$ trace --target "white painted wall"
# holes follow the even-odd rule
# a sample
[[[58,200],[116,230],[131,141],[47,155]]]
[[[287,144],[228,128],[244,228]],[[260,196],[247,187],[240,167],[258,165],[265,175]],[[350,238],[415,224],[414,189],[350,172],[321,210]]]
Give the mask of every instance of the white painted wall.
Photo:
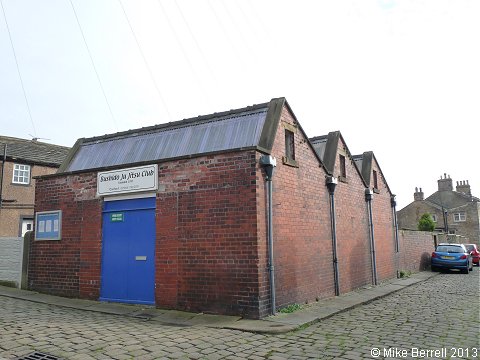
[[[23,249],[24,239],[21,237],[0,237],[0,280],[4,281],[8,281],[15,282],[19,288],[21,284],[22,269]]]

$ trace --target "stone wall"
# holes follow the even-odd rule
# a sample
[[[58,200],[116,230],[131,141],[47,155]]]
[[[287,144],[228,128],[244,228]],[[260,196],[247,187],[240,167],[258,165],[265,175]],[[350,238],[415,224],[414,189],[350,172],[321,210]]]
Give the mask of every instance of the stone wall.
[[[434,233],[421,231],[403,230],[399,230],[399,246],[400,250],[398,256],[398,270],[406,270],[414,272],[428,270],[430,266],[431,253],[435,250],[434,241]]]

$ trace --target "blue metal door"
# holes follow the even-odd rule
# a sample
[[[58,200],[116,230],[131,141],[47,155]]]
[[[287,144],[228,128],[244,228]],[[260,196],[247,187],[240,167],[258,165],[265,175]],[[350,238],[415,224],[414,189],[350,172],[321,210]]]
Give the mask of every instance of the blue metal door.
[[[146,304],[154,304],[155,264],[154,260],[155,240],[155,197],[138,199],[104,202],[103,219],[102,274],[100,300],[106,301]]]

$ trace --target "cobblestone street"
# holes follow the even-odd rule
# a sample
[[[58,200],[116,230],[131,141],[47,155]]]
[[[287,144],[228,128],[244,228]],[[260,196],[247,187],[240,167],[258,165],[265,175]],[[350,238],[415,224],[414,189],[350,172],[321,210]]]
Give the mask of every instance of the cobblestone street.
[[[265,359],[326,359],[393,358],[480,358],[480,293],[479,268],[475,267],[473,272],[468,275],[456,273],[442,273],[426,281],[372,302],[342,313],[300,330],[281,335],[265,335],[199,326],[184,327],[163,325],[155,322],[36,303],[0,296],[0,358],[11,359],[37,351],[68,359]]]

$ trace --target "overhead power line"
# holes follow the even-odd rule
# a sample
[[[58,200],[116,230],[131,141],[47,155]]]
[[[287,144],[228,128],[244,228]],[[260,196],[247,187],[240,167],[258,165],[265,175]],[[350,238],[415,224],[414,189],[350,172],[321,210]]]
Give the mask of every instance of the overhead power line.
[[[169,27],[189,67],[194,78],[202,92],[202,94],[207,103],[210,104],[210,100],[208,96],[208,93],[204,87],[200,79],[191,62],[186,50],[181,41],[169,17],[168,13],[165,9],[161,1],[162,0],[157,0],[158,4],[166,19]]]
[[[129,27],[135,41],[138,49],[141,55],[147,70],[152,81],[161,100],[164,107],[169,118],[169,121],[172,121],[172,117],[170,113],[167,105],[165,100],[155,79],[152,71],[141,48],[140,44],[131,24],[131,23],[121,0],[118,0],[119,3],[122,9]]]
[[[3,2],[3,0],[0,0],[0,3],[6,26],[14,58],[16,65],[17,70],[21,85],[29,117],[35,136],[37,135],[35,126],[31,113],[30,107],[26,93],[23,80],[21,74],[17,58],[16,53],[11,34],[4,7]]]
[[[236,48],[235,43],[230,37],[230,36],[219,15],[212,4],[210,0],[207,0],[207,4],[208,4],[211,10],[214,15],[221,30],[221,33],[225,36],[226,42],[230,45],[230,49],[231,48],[235,58],[241,62],[243,68],[247,68],[247,66],[243,58]]]
[[[75,17],[77,23],[82,37],[93,68],[97,78],[100,87],[104,97],[106,103],[110,114],[115,126],[116,130],[118,130],[116,120],[107,97],[103,86],[99,75],[94,62],[91,52],[89,48],[82,28],[73,3],[72,0],[69,0]]]
[[[180,6],[177,1],[178,0],[174,0],[174,2],[182,18],[185,25],[197,48],[197,49],[202,57],[210,73],[210,74],[215,81],[217,80],[213,71],[207,59],[194,34]]]

